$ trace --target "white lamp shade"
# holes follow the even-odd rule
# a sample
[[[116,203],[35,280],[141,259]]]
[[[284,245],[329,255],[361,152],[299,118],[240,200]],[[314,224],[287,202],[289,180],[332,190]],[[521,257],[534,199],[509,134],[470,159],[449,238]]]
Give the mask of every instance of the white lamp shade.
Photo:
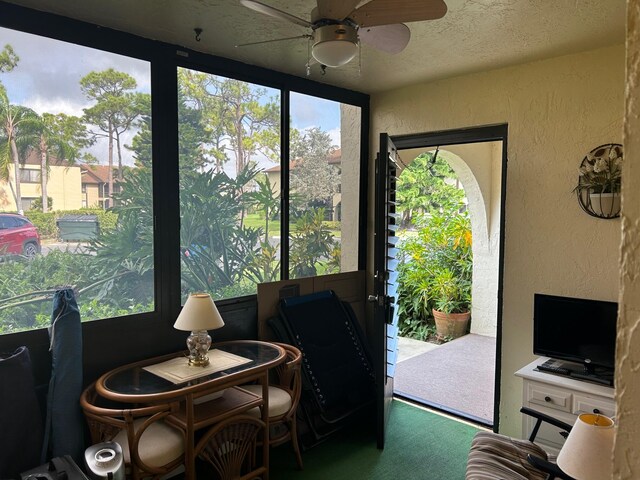
[[[353,59],[358,51],[358,38],[356,30],[352,26],[345,24],[334,24],[322,26],[314,30],[314,41],[311,52],[313,57],[321,64],[330,67],[338,67],[347,63]]]
[[[224,326],[224,322],[217,309],[210,295],[205,293],[196,293],[190,295],[182,309],[174,325],[176,329],[186,331],[211,330]]]
[[[599,480],[610,479],[612,474],[612,455],[614,432],[614,421],[606,416],[595,414],[580,414],[557,458],[557,465],[568,475],[578,480]]]
[[[347,63],[353,59],[357,53],[358,48],[356,44],[347,41],[339,40],[331,40],[318,43],[313,46],[312,53],[313,57],[321,64],[331,67],[338,67]]]

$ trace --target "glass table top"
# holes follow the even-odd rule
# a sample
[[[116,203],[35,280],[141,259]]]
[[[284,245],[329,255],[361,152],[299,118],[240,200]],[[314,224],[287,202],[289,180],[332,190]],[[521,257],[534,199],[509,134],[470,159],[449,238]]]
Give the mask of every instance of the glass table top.
[[[140,362],[113,370],[102,377],[102,384],[107,391],[121,395],[137,395],[158,394],[174,392],[237,373],[242,372],[274,362],[282,355],[281,350],[274,345],[265,342],[243,341],[238,341],[211,345],[211,350],[216,349],[251,360],[246,363],[234,367],[203,375],[191,380],[180,383],[174,383],[144,369],[144,367],[176,357],[185,356],[184,352],[162,357],[145,362]],[[183,361],[187,362],[186,355]]]

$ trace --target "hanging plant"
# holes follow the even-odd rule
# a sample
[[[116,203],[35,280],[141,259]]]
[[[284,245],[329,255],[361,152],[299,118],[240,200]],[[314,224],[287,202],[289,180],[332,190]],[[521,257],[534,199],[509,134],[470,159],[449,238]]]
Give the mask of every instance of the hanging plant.
[[[609,219],[618,217],[620,212],[620,206],[621,176],[623,156],[623,147],[619,144],[605,144],[594,149],[586,155],[580,166],[578,184],[574,189],[577,195],[580,206],[591,216]]]

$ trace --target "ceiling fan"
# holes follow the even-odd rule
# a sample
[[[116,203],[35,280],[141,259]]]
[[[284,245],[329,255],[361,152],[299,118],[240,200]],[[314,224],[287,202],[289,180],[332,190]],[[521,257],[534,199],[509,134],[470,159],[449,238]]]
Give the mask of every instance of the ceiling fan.
[[[371,0],[358,7],[362,0],[317,0],[317,5],[310,14],[311,21],[298,17],[256,0],[240,0],[241,4],[253,10],[269,16],[282,19],[312,29],[311,33],[296,36],[235,45],[240,47],[303,38],[308,38],[310,47],[310,57],[307,66],[307,75],[312,58],[323,67],[337,67],[347,64],[355,57],[359,50],[360,41],[377,49],[390,54],[397,54],[405,48],[410,38],[410,29],[402,23],[442,18],[448,12],[444,0]]]

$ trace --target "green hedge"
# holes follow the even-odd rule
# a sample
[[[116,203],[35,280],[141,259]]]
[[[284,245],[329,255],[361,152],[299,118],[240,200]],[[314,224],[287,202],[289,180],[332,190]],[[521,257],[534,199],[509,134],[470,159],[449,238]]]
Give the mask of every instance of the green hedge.
[[[26,211],[25,215],[36,227],[39,233],[42,238],[55,238],[58,234],[58,230],[56,224],[56,216],[57,212],[48,212],[46,213],[34,211]]]
[[[94,208],[88,208],[84,209],[48,212],[46,213],[35,211],[28,211],[24,215],[36,226],[41,237],[46,238],[57,238],[59,234],[56,222],[58,218],[68,215],[95,215],[97,216],[101,234],[107,232],[115,228],[117,221],[117,214],[113,212]]]

